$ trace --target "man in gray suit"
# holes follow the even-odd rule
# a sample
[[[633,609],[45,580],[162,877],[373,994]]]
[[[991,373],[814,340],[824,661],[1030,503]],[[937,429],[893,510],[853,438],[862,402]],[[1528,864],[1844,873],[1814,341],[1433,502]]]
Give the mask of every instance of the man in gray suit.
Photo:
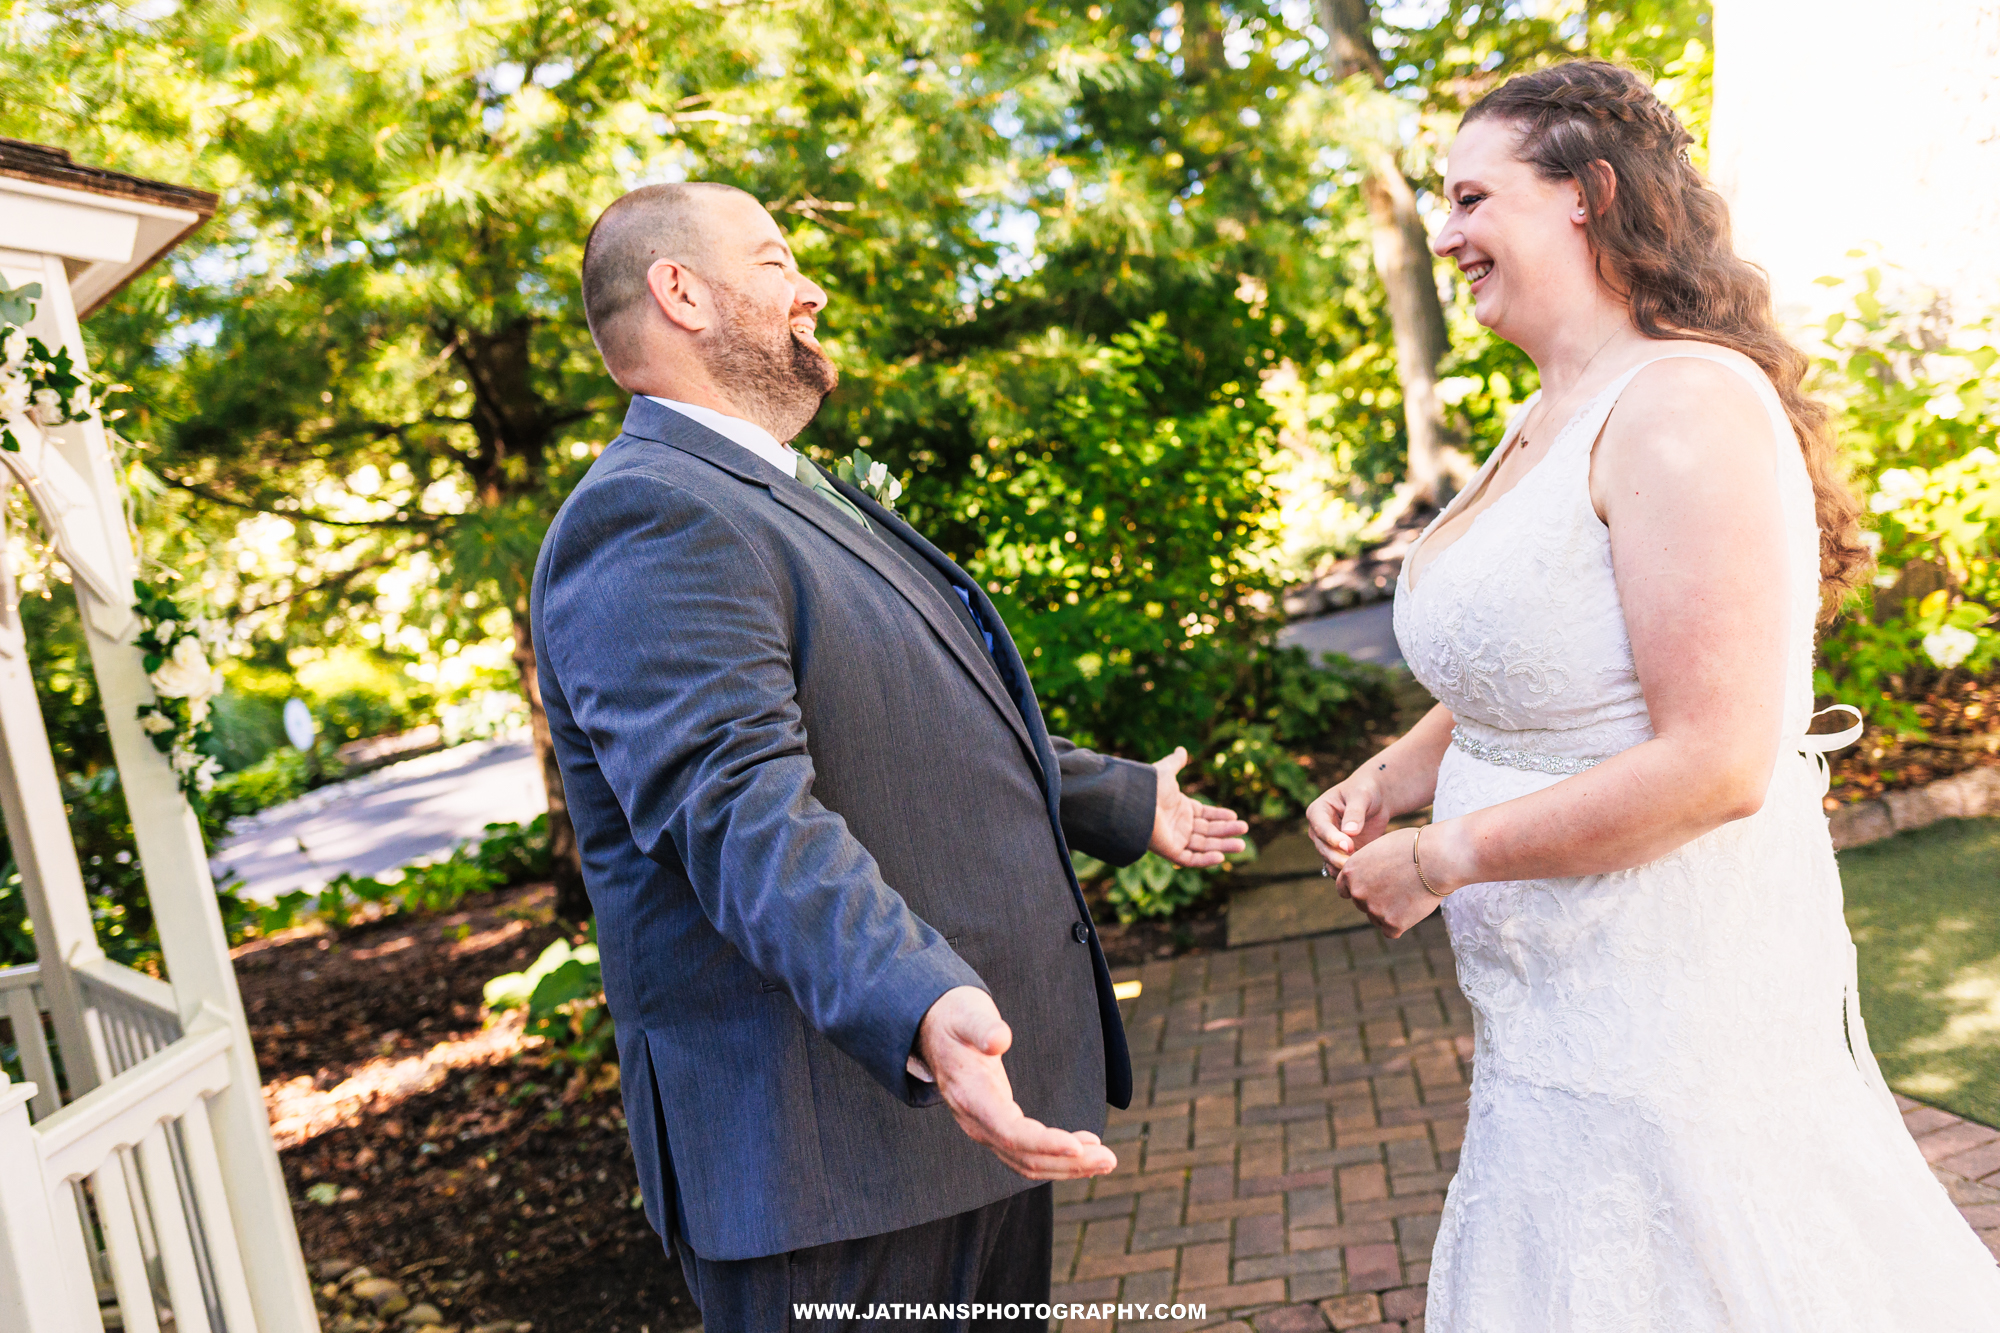
[[[623,428],[560,511],[543,546],[532,592],[540,684],[593,899],[631,1136],[649,1221],[676,1247],[710,1333],[757,1333],[794,1326],[794,1302],[955,1305],[945,1327],[1001,1326],[998,1307],[1048,1301],[1053,1181],[1107,1173],[1116,1160],[1099,1139],[1107,1103],[1130,1103],[1131,1067],[1105,961],[1069,863],[1071,847],[1120,865],[1152,848],[1183,865],[1211,865],[1239,846],[1243,823],[1178,791],[1182,750],[1153,766],[1106,758],[1047,735],[1021,658],[987,595],[963,571],[864,491],[834,481],[788,447],[837,380],[813,333],[827,295],[799,273],[783,234],[753,197],[723,186],[670,185],[638,189],[605,210],[587,244],[582,282],[591,330],[612,376],[635,395]]]

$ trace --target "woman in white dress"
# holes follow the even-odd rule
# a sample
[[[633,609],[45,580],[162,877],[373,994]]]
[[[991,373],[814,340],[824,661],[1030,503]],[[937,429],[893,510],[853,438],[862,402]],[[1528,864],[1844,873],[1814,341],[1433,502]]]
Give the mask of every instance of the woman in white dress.
[[[1825,413],[1800,391],[1804,359],[1776,330],[1764,276],[1732,253],[1725,205],[1687,162],[1688,134],[1636,75],[1604,62],[1574,62],[1512,80],[1468,111],[1448,160],[1449,217],[1434,246],[1468,277],[1478,319],[1533,358],[1542,380],[1494,455],[1406,559],[1394,609],[1403,656],[1440,703],[1419,725],[1313,804],[1308,826],[1345,892],[1392,936],[1442,910],[1477,1031],[1470,1119],[1429,1275],[1426,1333],[1911,1333],[2000,1329],[2000,1270],[1929,1173],[1881,1082],[1861,1029],[1839,881],[1823,811],[1823,753],[1855,736],[1810,736],[1812,644],[1820,607],[1866,572],[1853,501],[1838,479]],[[1388,819],[1429,805],[1429,828],[1386,832]],[[1839,182],[1800,208],[1838,207]]]

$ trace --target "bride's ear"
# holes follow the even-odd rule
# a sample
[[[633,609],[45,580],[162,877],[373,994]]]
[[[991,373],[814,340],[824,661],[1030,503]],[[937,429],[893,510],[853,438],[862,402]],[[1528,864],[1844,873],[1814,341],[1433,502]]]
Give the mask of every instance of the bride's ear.
[[[1590,178],[1588,187],[1583,179],[1573,179],[1574,199],[1571,219],[1578,225],[1586,224],[1593,215],[1601,216],[1610,210],[1617,191],[1617,179],[1615,171],[1607,161],[1596,158],[1585,169]],[[1598,197],[1593,201],[1591,197],[1593,188]]]

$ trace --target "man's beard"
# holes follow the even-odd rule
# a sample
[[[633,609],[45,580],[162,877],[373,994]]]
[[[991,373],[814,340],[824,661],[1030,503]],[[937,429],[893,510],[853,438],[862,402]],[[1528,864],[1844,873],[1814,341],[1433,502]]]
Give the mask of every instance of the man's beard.
[[[801,340],[789,327],[789,310],[784,323],[773,326],[753,313],[751,303],[736,291],[711,279],[721,323],[714,340],[704,340],[704,361],[718,388],[749,418],[783,443],[792,439],[809,423],[839,380],[837,370],[823,352]]]

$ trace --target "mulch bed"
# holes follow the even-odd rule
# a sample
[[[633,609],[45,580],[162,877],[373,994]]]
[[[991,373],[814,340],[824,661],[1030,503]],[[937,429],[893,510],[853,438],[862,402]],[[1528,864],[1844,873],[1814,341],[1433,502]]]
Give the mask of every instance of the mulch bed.
[[[2000,766],[2000,676],[1985,680],[1947,679],[1913,706],[1929,735],[1925,739],[1902,739],[1881,727],[1869,725],[1859,742],[1831,757],[1833,780],[1829,801],[1846,804],[1882,795],[1886,791],[1916,787],[1978,767]]]
[[[700,1322],[677,1263],[667,1257],[636,1202],[638,1188],[614,1070],[586,1084],[544,1067],[521,1049],[515,1028],[489,1029],[482,1023],[481,988],[493,976],[525,967],[562,932],[553,920],[551,887],[537,885],[474,898],[463,910],[440,917],[390,919],[334,935],[314,925],[237,948],[237,971],[305,1255],[319,1285],[356,1265],[401,1284],[412,1302],[428,1301],[461,1331],[517,1320],[543,1333],[668,1333]],[[1119,926],[1105,904],[1092,904],[1113,967],[1224,947],[1227,922],[1219,899],[1173,921]],[[339,1307],[328,1287],[325,1327],[346,1330]]]
[[[357,1262],[438,1307],[449,1323],[468,1329],[503,1320],[526,1322],[541,1333],[664,1333],[700,1322],[681,1275],[635,1204],[637,1184],[615,1080],[581,1086],[521,1055],[511,1033],[482,1034],[481,987],[492,975],[523,968],[560,933],[551,918],[552,890],[545,885],[484,895],[450,916],[385,921],[337,936],[297,930],[237,949],[237,969],[305,1254],[317,1277]]]

